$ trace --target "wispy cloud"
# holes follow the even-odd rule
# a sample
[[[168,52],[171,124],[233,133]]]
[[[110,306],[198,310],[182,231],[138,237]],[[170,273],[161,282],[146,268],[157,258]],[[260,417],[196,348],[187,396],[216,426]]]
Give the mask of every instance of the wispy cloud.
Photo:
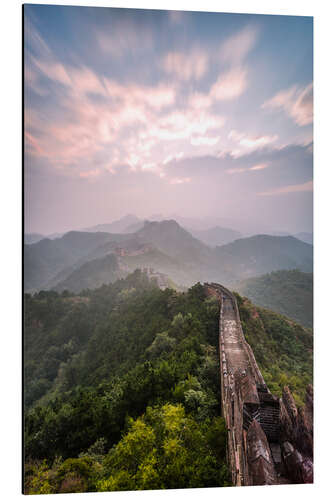
[[[247,27],[237,32],[231,36],[222,44],[221,49],[221,59],[225,62],[233,64],[239,64],[245,59],[248,54],[254,47],[257,41],[258,37],[258,30],[253,26],[247,26]]]
[[[262,135],[258,135],[254,136],[243,132],[239,132],[235,130],[231,130],[229,134],[228,133],[228,138],[237,145],[235,149],[232,150],[232,155],[236,157],[249,152],[250,151],[259,150],[277,141],[278,137],[277,135],[270,136]]]
[[[251,167],[237,167],[228,169],[225,171],[229,174],[234,174],[248,172],[254,171],[258,171],[266,169],[269,165],[268,163],[261,163],[263,164],[258,164]]]
[[[283,110],[286,114],[292,118],[297,125],[301,126],[310,125],[313,121],[313,83],[311,83],[305,87],[294,86],[286,90],[284,90],[278,93],[270,99],[266,101],[262,104],[262,108],[273,110]]]
[[[72,84],[72,82],[65,68],[61,63],[54,61],[50,58],[51,59],[42,59],[31,56],[31,59],[34,66],[37,69],[45,76],[49,79],[67,86]],[[73,73],[73,77],[75,76]]]
[[[40,34],[36,28],[34,23],[30,17],[26,16],[24,18],[25,42],[31,51],[40,55],[41,56],[50,55],[51,51],[48,45]]]
[[[194,93],[189,95],[188,102],[190,108],[199,109],[205,109],[209,108],[212,104],[212,99],[209,94],[199,93],[200,92],[196,92]]]
[[[284,194],[303,192],[309,192],[313,191],[313,181],[309,181],[302,184],[294,185],[290,185],[280,188],[278,188],[258,193],[261,196],[274,196]]]
[[[251,166],[249,170],[254,171],[266,169],[269,165],[268,163],[261,163],[263,164],[258,164],[253,166],[252,168]]]
[[[162,163],[164,164],[162,165],[166,165],[172,162],[172,161],[176,161],[180,159],[184,156],[184,152],[178,152],[180,153],[172,154],[168,155],[167,158],[164,159]]]
[[[219,142],[220,138],[219,136],[214,137],[206,136],[193,136],[190,141],[193,146],[200,146],[204,145],[213,146],[217,144]]]
[[[208,68],[208,55],[202,50],[196,49],[189,53],[176,52],[178,51],[170,52],[163,58],[162,65],[165,72],[170,74],[174,74],[178,79],[187,81],[191,79],[198,80],[205,74]]]
[[[211,88],[210,95],[213,99],[218,100],[232,100],[238,97],[243,94],[247,87],[247,70],[243,67],[239,66],[222,73],[218,78]]]

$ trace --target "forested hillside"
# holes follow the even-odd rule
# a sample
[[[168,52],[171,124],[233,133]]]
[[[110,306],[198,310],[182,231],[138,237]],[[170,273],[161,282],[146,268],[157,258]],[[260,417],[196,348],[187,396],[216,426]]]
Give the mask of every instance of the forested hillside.
[[[77,293],[88,288],[96,288],[106,284],[112,283],[121,277],[125,277],[125,273],[119,268],[117,257],[113,254],[109,254],[99,259],[95,259],[88,261],[68,275],[64,280],[59,282],[53,289],[60,292],[66,290]]]
[[[311,329],[307,329],[291,320],[272,311],[255,306],[247,299],[242,297],[235,293],[237,299],[242,326],[246,340],[251,346],[255,357],[267,385],[275,395],[281,396],[283,387],[287,384],[291,390],[298,405],[303,406],[306,386],[313,383],[313,333]]]
[[[138,270],[123,280],[76,295],[51,291],[25,296],[25,460],[25,492],[40,493],[218,486],[229,485],[230,481],[226,460],[226,428],[220,413],[220,389],[218,351],[218,328],[219,306],[215,298],[207,298],[204,287],[198,283],[184,294],[168,289],[161,291]],[[289,384],[301,405],[306,385],[312,379],[312,335],[310,331],[274,313],[260,309],[238,296],[244,332],[254,351],[259,364],[272,391],[279,395],[282,385]]]
[[[125,279],[79,296],[71,296],[67,293],[42,292],[34,296],[26,295],[26,347],[25,366],[26,388],[25,449],[25,488],[27,493],[38,493],[217,486],[230,485],[225,456],[226,444],[226,428],[219,409],[219,369],[217,349],[218,331],[218,304],[205,296],[203,286],[197,285],[185,294],[170,290],[160,291],[139,271]]]
[[[254,303],[260,306],[266,307],[291,318],[308,328],[312,328],[313,322],[313,273],[304,273],[298,270],[281,270],[260,276],[247,279],[234,285],[233,289],[237,290],[242,296],[246,296]]]

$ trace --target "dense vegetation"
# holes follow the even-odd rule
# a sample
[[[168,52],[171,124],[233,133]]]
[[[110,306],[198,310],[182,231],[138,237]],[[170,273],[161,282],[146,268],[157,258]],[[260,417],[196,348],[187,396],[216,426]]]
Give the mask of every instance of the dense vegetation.
[[[25,493],[42,493],[220,486],[229,485],[230,480],[226,462],[226,430],[224,421],[220,416],[220,390],[218,352],[218,304],[214,298],[207,298],[202,285],[198,284],[183,294],[170,289],[161,291],[139,270],[127,277],[95,290],[86,290],[77,295],[66,292],[45,291],[25,296]],[[298,404],[302,405],[306,384],[312,380],[312,332],[276,313],[256,307],[248,300],[237,295],[244,333],[254,352],[265,379],[273,393],[280,395],[282,387],[288,383]]]
[[[284,386],[288,385],[293,393],[296,403],[303,406],[307,384],[312,383],[313,369],[313,339],[312,330],[307,329],[285,317],[268,310],[255,306],[248,300],[235,293],[237,300],[244,334],[246,339],[251,346],[263,376],[272,393],[280,397]]]
[[[206,299],[202,285],[196,285],[185,294],[168,289],[162,292],[138,271],[124,279],[92,291],[88,290],[75,297],[69,293],[43,292],[25,297],[25,402],[25,492],[39,493],[218,486],[230,484],[225,459],[226,431],[223,419],[219,415],[219,375],[217,350],[218,328],[218,305],[214,299]]]
[[[260,306],[271,309],[281,314],[288,316],[306,327],[312,328],[313,322],[313,273],[304,273],[298,270],[282,270],[256,277],[247,279],[237,284],[233,287],[243,296],[247,297],[254,303]]]

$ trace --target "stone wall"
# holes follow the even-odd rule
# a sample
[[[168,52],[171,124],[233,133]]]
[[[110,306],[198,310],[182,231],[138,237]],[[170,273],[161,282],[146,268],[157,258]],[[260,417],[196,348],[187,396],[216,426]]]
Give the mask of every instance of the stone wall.
[[[221,384],[221,412],[225,419],[228,433],[228,460],[234,486],[249,485],[303,483],[313,483],[313,387],[308,387],[305,410],[298,410],[288,387],[284,388],[282,400],[271,394],[266,385],[256,361],[252,349],[246,341],[243,333],[236,299],[230,291],[221,285],[214,283],[205,283],[207,294],[216,296],[220,302],[219,335],[220,374]]]

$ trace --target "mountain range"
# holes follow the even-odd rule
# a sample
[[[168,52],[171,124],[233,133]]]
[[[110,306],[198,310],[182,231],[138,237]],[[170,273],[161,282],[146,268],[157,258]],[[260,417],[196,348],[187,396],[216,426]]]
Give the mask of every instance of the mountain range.
[[[228,285],[248,278],[283,269],[298,269],[304,272],[312,272],[313,259],[312,246],[291,236],[280,236],[258,235],[247,238],[242,238],[214,248],[195,237],[173,220],[145,221],[140,229],[134,233],[84,232],[71,231],[59,238],[53,239],[46,238],[24,247],[24,286],[26,291],[34,292],[43,289],[63,289],[67,287],[72,291],[79,291],[83,288],[93,288],[102,284],[112,282],[137,268],[150,267],[167,275],[178,285],[189,286],[198,281],[218,280]],[[105,258],[110,255],[114,257]]]
[[[111,222],[78,229],[77,232],[106,232],[119,234],[136,232],[143,228],[145,220],[160,222],[167,220],[174,220],[181,226],[201,241],[210,246],[224,245],[242,237],[249,237],[258,234],[265,234],[275,236],[293,236],[309,244],[313,244],[313,233],[305,232],[292,233],[285,231],[278,231],[260,227],[245,227],[243,222],[230,220],[226,218],[210,217],[197,218],[180,216],[175,214],[167,218],[161,214],[154,214],[144,219],[132,214],[128,214],[118,219]],[[52,239],[60,238],[66,233],[51,233],[53,234],[44,235],[40,233],[26,233],[23,241],[27,244],[35,243],[45,238]]]

